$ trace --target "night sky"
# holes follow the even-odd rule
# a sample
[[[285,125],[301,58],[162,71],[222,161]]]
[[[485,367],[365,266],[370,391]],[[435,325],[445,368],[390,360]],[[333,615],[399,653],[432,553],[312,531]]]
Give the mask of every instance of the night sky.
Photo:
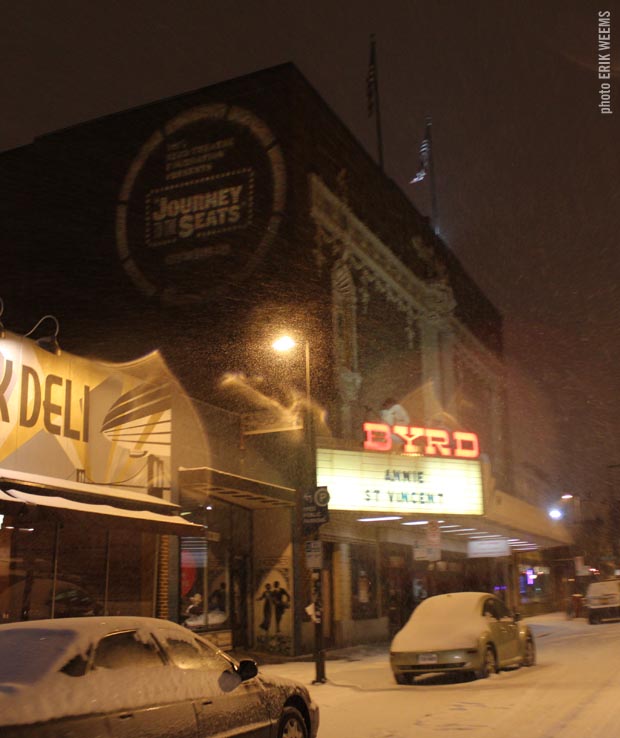
[[[557,421],[562,458],[557,491],[601,495],[611,474],[607,465],[619,464],[620,356],[620,2],[464,0],[390,0],[335,3],[331,0],[256,0],[216,2],[104,0],[40,2],[4,3],[0,42],[4,73],[1,79],[0,151],[25,144],[40,134],[284,62],[294,62],[370,153],[375,156],[374,120],[367,117],[366,86],[370,32],[376,33],[386,171],[425,214],[429,212],[428,184],[408,184],[418,166],[418,150],[426,115],[432,115],[440,234],[505,317],[507,355],[515,405],[512,416],[521,423],[520,439],[536,448],[549,439],[535,413],[547,413]],[[612,115],[599,113],[597,66],[597,10],[612,10]],[[524,387],[540,401],[532,417],[520,395]]]

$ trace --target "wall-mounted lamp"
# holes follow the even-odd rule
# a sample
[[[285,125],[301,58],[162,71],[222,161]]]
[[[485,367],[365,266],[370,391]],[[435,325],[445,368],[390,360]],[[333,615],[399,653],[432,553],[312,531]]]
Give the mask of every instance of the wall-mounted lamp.
[[[41,318],[29,332],[25,334],[25,337],[30,337],[44,321],[49,320],[53,321],[55,325],[55,329],[53,334],[47,334],[36,340],[38,346],[47,351],[54,354],[59,355],[61,351],[57,339],[59,332],[59,323],[56,317],[50,314],[47,314]]]

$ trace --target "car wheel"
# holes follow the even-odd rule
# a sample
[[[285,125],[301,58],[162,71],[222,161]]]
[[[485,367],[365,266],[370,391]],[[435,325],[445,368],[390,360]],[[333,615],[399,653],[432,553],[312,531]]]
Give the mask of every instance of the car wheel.
[[[308,733],[306,724],[300,712],[295,707],[285,707],[283,711],[279,722],[277,734],[278,738],[308,738]]]
[[[527,638],[525,646],[525,650],[522,665],[528,667],[534,666],[536,663],[536,651],[535,644],[532,638]]]
[[[597,614],[592,611],[590,611],[588,616],[588,620],[590,624],[595,625],[593,624],[598,624],[599,620]]]
[[[413,676],[409,674],[394,674],[394,677],[397,684],[404,685],[409,685],[413,684]]]
[[[488,644],[485,650],[483,665],[477,674],[478,678],[487,678],[491,675],[497,673],[498,670],[495,652],[492,646]]]

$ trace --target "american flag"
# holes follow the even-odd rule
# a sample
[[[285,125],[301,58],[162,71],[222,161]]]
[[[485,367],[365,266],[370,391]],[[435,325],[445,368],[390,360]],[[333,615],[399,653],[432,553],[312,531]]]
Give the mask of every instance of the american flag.
[[[371,117],[375,110],[377,77],[376,70],[376,59],[375,40],[374,35],[371,38],[370,55],[369,64],[366,82],[367,84],[367,100],[368,116]]]
[[[428,134],[428,126],[427,128],[427,132],[420,145],[419,151],[420,159],[420,165],[418,171],[410,183],[416,183],[422,181],[427,176],[429,167],[431,143]]]

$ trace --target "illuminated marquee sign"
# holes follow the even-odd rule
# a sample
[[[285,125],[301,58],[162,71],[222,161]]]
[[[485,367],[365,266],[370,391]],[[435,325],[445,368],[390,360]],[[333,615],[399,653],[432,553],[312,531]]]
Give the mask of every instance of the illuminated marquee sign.
[[[362,425],[365,434],[364,449],[372,451],[391,451],[393,444],[393,436],[397,437],[398,441],[403,443],[402,454],[450,457],[465,459],[477,459],[480,454],[478,436],[474,432],[458,431],[450,432],[446,430],[399,425],[390,426],[383,423],[367,422]]]
[[[324,449],[317,449],[317,484],[328,487],[330,495],[330,510],[348,510],[357,512],[483,515],[482,479],[479,460],[437,456],[405,456],[401,454],[392,454]]]

